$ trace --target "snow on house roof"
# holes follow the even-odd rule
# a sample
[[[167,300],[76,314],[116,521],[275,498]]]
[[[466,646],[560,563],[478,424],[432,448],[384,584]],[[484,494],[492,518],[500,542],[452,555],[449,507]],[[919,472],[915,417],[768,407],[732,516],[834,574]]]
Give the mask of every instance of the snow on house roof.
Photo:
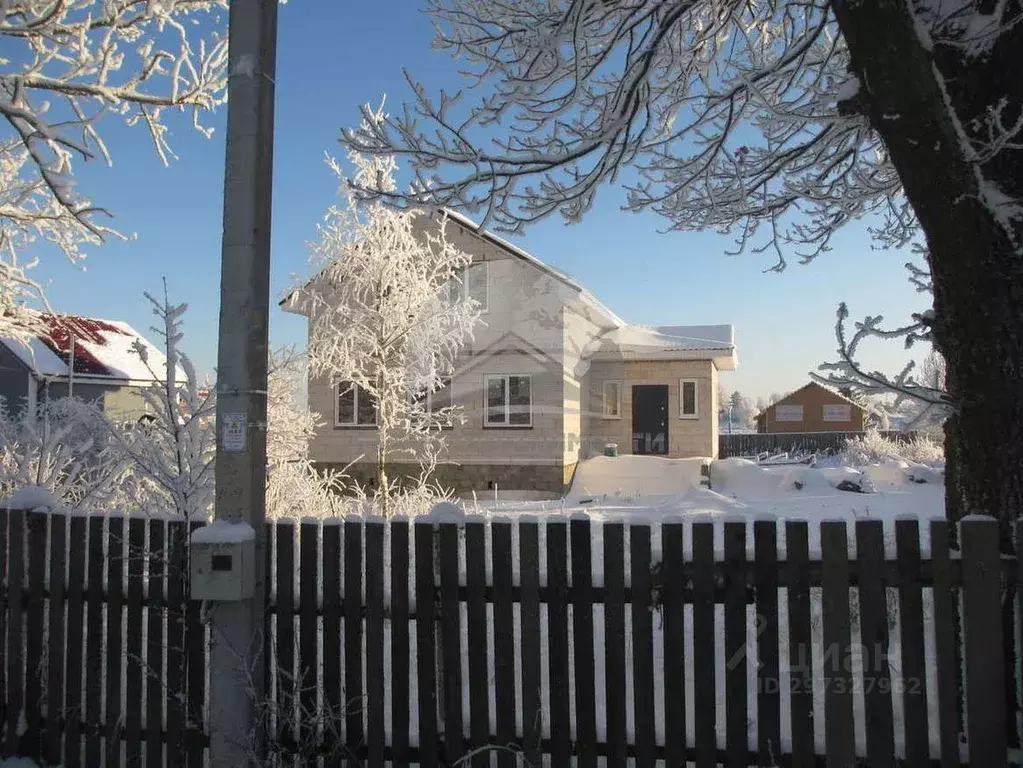
[[[732,325],[698,326],[652,326],[628,325],[607,332],[596,339],[588,353],[595,357],[617,357],[636,358],[648,356],[675,355],[690,357],[734,358],[735,349]]]
[[[150,382],[162,379],[166,374],[166,359],[163,353],[125,322],[61,314],[47,314],[42,316],[48,327],[47,335],[30,339],[28,348],[14,341],[3,340],[4,344],[38,376],[67,377],[73,353],[73,374],[80,377],[116,380],[122,382]],[[146,350],[148,363],[134,350],[137,343]],[[179,377],[184,378],[183,372],[179,371]]]

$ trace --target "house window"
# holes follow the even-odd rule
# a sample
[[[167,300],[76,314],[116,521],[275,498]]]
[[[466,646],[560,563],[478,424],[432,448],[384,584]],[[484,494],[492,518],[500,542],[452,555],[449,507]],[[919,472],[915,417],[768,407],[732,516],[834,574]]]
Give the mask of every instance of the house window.
[[[775,408],[775,422],[799,422],[803,421],[803,405],[777,405]]]
[[[488,285],[489,267],[487,261],[480,261],[458,270],[455,277],[450,284],[450,296],[452,303],[468,298],[476,299],[482,312],[487,310],[489,296]]]
[[[826,422],[847,422],[851,421],[851,406],[847,404],[841,405],[823,405],[823,420]]]
[[[680,417],[693,419],[698,418],[698,384],[697,380],[681,379],[679,392],[680,400]]]
[[[621,382],[617,381],[605,381],[603,384],[603,417],[606,419],[621,419]]]
[[[531,412],[531,377],[527,375],[498,375],[485,377],[486,408],[485,427],[532,427]]]
[[[335,422],[336,426],[369,427],[377,426],[377,410],[375,398],[364,388],[349,381],[342,381],[337,386],[337,390]]]

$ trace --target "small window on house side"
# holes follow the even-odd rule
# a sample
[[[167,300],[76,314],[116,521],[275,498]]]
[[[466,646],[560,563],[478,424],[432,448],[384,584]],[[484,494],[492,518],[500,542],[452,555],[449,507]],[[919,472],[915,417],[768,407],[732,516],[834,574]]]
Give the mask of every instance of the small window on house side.
[[[453,303],[466,298],[471,298],[477,301],[481,311],[487,311],[489,295],[488,286],[489,267],[487,261],[480,261],[458,270],[455,276],[450,282],[448,290],[450,299]]]
[[[621,419],[621,383],[617,381],[605,381],[603,384],[603,417],[607,419]]]
[[[527,375],[497,375],[485,377],[486,409],[485,426],[528,427],[532,425],[531,414],[531,377]]]
[[[680,418],[698,418],[698,382],[695,380],[681,379],[679,392],[680,400]]]
[[[803,421],[803,405],[777,405],[775,408],[775,422],[799,422]]]
[[[337,385],[336,417],[335,422],[337,426],[370,427],[377,425],[377,411],[375,399],[363,388],[345,380]]]
[[[847,422],[851,421],[851,406],[847,404],[841,404],[837,405],[823,405],[823,420],[826,422]]]

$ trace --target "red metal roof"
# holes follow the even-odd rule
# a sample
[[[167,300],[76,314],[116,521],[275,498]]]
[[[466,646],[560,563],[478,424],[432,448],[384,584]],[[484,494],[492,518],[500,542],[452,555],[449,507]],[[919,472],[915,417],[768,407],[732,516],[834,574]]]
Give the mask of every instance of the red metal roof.
[[[107,367],[81,342],[86,342],[91,345],[102,346],[106,345],[107,341],[102,334],[109,333],[124,335],[134,338],[134,334],[126,332],[124,328],[103,320],[64,314],[55,315],[47,314],[43,316],[48,328],[48,335],[39,338],[67,365],[71,358],[71,344],[74,339],[74,359],[73,372],[79,374],[101,376],[119,376],[118,372]]]

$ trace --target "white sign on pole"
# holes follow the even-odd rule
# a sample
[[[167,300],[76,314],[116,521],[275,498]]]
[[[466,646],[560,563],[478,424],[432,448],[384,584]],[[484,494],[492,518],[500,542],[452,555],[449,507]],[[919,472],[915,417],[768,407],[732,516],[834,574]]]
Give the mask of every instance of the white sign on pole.
[[[240,452],[245,450],[246,444],[246,413],[228,413],[222,415],[221,448],[229,452]]]

